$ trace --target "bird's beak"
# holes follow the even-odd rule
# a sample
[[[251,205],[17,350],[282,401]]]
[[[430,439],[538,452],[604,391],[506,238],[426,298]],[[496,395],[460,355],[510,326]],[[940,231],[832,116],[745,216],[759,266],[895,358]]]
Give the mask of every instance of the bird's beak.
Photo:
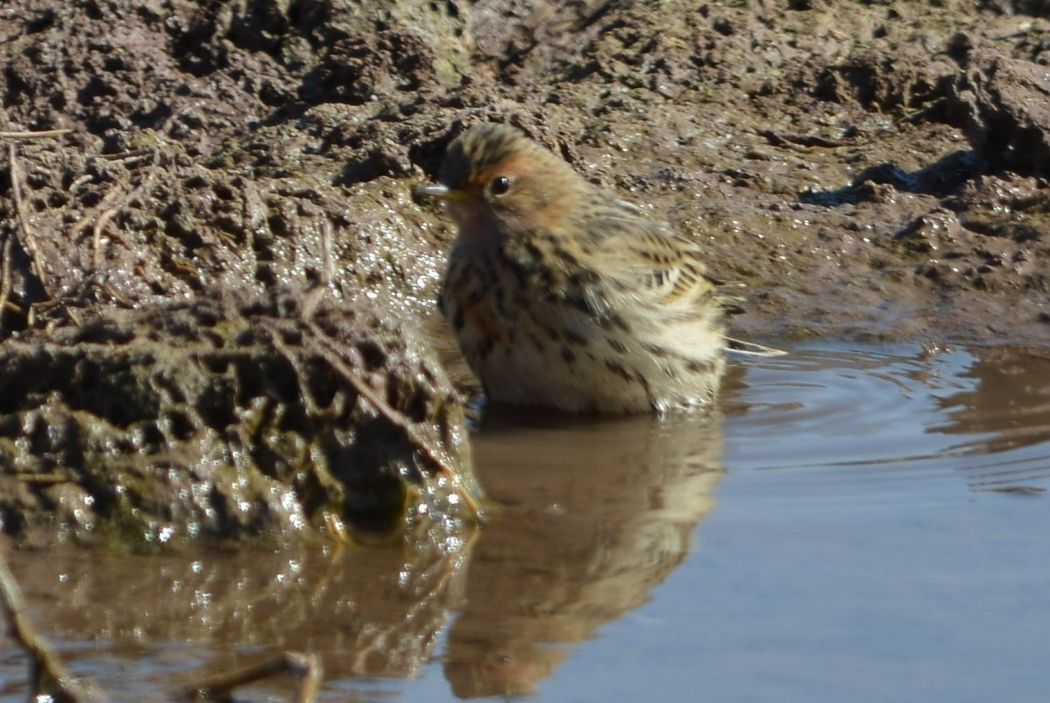
[[[426,198],[437,198],[446,201],[462,201],[468,196],[464,191],[454,190],[439,183],[418,187],[413,190],[413,197],[417,202]]]

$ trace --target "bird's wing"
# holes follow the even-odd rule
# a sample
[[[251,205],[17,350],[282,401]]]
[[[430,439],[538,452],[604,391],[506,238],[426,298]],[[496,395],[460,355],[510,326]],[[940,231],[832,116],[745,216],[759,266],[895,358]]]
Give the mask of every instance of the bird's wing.
[[[614,289],[618,287],[641,304],[640,308],[662,333],[658,335],[662,347],[685,356],[695,356],[703,345],[710,345],[714,339],[728,351],[747,356],[779,356],[787,352],[740,340],[714,335],[720,315],[742,312],[738,305],[744,299],[738,294],[742,285],[720,281],[707,274],[700,245],[677,234],[661,223],[644,217],[638,208],[625,204],[616,208],[609,208],[587,222],[587,229],[598,246],[600,265],[595,268],[612,279]]]
[[[595,234],[598,241],[599,270],[608,275],[633,297],[643,303],[650,303],[655,313],[674,317],[695,312],[699,304],[705,301],[710,302],[717,298],[717,285],[707,276],[700,247],[695,243],[676,234],[663,225],[635,214],[634,210],[624,209],[605,212],[589,221],[587,229]]]

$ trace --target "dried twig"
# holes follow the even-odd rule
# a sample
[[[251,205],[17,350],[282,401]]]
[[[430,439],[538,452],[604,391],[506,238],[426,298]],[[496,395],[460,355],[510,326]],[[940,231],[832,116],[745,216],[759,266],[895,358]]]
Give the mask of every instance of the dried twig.
[[[769,129],[758,130],[759,135],[765,138],[772,146],[797,148],[795,150],[809,150],[813,148],[834,148],[856,146],[861,142],[855,139],[834,139],[813,135],[802,135],[779,133]]]
[[[103,255],[102,241],[104,231],[113,217],[117,215],[123,206],[155,180],[158,171],[152,167],[147,177],[138,185],[125,192],[123,188],[128,185],[127,179],[118,180],[105,194],[94,210],[82,216],[71,228],[72,237],[75,237],[94,220],[92,231],[92,266],[97,272],[101,267]],[[117,234],[110,234],[130,248],[130,245]],[[151,151],[153,162],[150,166],[156,166],[157,152]],[[138,159],[146,155],[136,153],[133,158]],[[77,179],[73,185],[79,185],[82,179]]]
[[[11,186],[18,224],[18,229],[21,233],[21,241],[22,247],[31,258],[30,265],[40,284],[45,294],[49,299],[53,297],[45,275],[40,252],[28,223],[28,217],[22,195],[21,184],[21,170],[18,163],[15,145],[11,143],[8,150]]]
[[[406,438],[431,464],[451,478],[457,477],[457,471],[446,459],[441,452],[432,445],[401,412],[391,406],[378,392],[357,376],[337,351],[333,348],[330,340],[314,321],[306,321],[308,330],[317,343],[317,350],[337,373],[353,386],[357,393],[373,406],[377,412],[393,425],[401,430]],[[466,486],[461,486],[461,496],[476,515],[481,518],[482,512],[480,504]]]
[[[74,130],[68,129],[52,129],[54,130],[32,131],[0,131],[0,138],[13,139],[28,139],[49,138],[61,136],[72,132]]]
[[[70,185],[68,191],[70,195],[75,194],[79,190],[81,186],[93,180],[94,176],[91,174],[83,174],[73,181]]]
[[[102,212],[97,218],[93,229],[92,244],[92,265],[94,270],[97,271],[101,269],[102,259],[102,233],[111,219],[118,213],[119,209],[115,207]]]
[[[305,294],[302,306],[302,315],[304,320],[311,320],[314,316],[321,302],[325,299],[329,292],[328,285],[321,285],[310,290]]]
[[[7,307],[11,288],[11,258],[13,254],[13,244],[14,238],[13,234],[9,234],[4,237],[2,256],[0,263],[0,332],[3,328],[2,322],[3,314]]]
[[[305,297],[302,308],[303,319],[308,320],[312,319],[319,305],[325,298],[335,277],[335,267],[333,255],[333,229],[330,221],[323,217],[320,224],[322,240],[322,265],[319,285],[308,292]]]
[[[271,340],[277,351],[292,367],[295,373],[302,378],[306,378],[306,372],[294,351],[285,342],[280,331],[276,325],[264,323],[270,336]],[[306,407],[308,412],[312,414],[319,414],[321,410],[317,405],[311,394],[305,393],[302,396],[302,400]]]
[[[0,555],[0,595],[11,634],[31,658],[31,685],[33,689],[29,697],[32,700],[47,698],[60,703],[84,703],[101,700],[101,696],[75,679],[64,663],[60,660],[48,642],[34,630],[26,614],[26,607],[20,590],[4,559]]]
[[[69,475],[57,472],[48,474],[15,474],[15,479],[21,483],[35,485],[55,485],[69,483],[73,480]]]
[[[205,678],[184,690],[184,697],[188,700],[226,698],[231,690],[239,686],[256,682],[278,674],[289,673],[302,679],[294,703],[313,703],[316,699],[321,683],[323,672],[319,658],[315,655],[295,652],[286,652],[269,660]]]
[[[113,162],[122,162],[132,160],[136,160],[148,156],[154,155],[155,151],[151,148],[141,148],[139,149],[110,154],[101,154],[100,158]]]
[[[125,185],[127,181],[121,180],[108,190],[96,207],[95,209],[84,215],[75,223],[71,229],[72,237],[76,237],[81,230],[87,227],[90,221],[97,218],[99,212],[105,208],[107,209],[114,201],[120,197],[122,193],[121,186]],[[74,182],[75,185],[80,179]]]
[[[335,269],[332,244],[333,242],[333,228],[331,222],[327,217],[323,217],[321,221],[322,247],[322,270],[321,283],[323,287],[327,288],[335,278]]]
[[[97,217],[93,230],[93,237],[92,241],[93,251],[92,255],[93,267],[96,271],[100,270],[102,263],[102,234],[110,220],[136,195],[147,188],[156,178],[157,172],[156,168],[151,168],[147,176],[142,182],[120,197],[117,203],[110,208],[103,211]],[[153,151],[152,167],[157,165],[157,152]],[[104,198],[104,202],[111,195],[112,191]],[[113,234],[118,239],[123,241],[120,236]],[[122,242],[127,246],[127,242]]]

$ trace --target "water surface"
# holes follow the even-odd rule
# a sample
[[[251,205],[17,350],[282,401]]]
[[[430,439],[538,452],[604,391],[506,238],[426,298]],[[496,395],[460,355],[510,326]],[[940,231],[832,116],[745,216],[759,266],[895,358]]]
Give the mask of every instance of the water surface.
[[[787,358],[745,362],[730,371],[720,412],[705,416],[578,421],[542,413],[489,413],[474,444],[479,477],[497,506],[484,530],[448,553],[389,544],[278,553],[243,552],[175,557],[102,557],[81,552],[11,553],[9,559],[39,622],[77,672],[90,675],[119,700],[168,700],[168,693],[202,674],[250,662],[288,648],[321,654],[327,671],[323,700],[383,702],[530,695],[539,701],[702,700],[733,701],[1045,701],[1050,689],[1050,504],[1050,363],[1044,354],[1013,348],[926,350],[915,347],[825,346],[793,348]],[[24,700],[25,657],[8,641],[0,650],[0,702]],[[288,700],[293,684],[279,678],[240,692],[246,700]]]

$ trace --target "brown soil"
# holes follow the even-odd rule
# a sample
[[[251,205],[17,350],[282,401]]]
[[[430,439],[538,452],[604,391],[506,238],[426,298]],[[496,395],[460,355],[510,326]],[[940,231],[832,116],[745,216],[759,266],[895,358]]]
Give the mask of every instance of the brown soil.
[[[411,203],[410,187],[433,176],[446,143],[471,122],[487,119],[514,123],[560,153],[588,177],[644,204],[707,244],[714,272],[749,286],[748,313],[736,317],[737,335],[1046,343],[1050,338],[1050,187],[1050,6],[1038,0],[911,2],[796,0],[790,3],[455,0],[440,2],[97,0],[59,6],[44,0],[10,0],[0,11],[0,131],[69,129],[50,138],[1,137],[0,172],[0,325],[5,373],[24,372],[31,348],[53,350],[33,393],[0,398],[0,447],[30,446],[25,414],[44,416],[55,403],[66,424],[109,419],[103,403],[73,409],[69,375],[83,357],[103,378],[131,360],[129,346],[145,328],[151,344],[178,348],[206,342],[192,300],[224,300],[217,317],[234,326],[269,320],[247,343],[225,339],[216,348],[250,358],[257,374],[309,384],[264,329],[300,326],[302,290],[323,291],[327,316],[343,315],[333,341],[360,346],[381,330],[414,329],[430,317],[449,231],[441,215]],[[431,369],[423,387],[426,410],[409,418],[428,437],[463,436],[462,420],[443,413],[450,392],[427,347],[409,340],[407,349],[384,355],[376,367],[347,354],[343,376],[393,378],[389,387],[416,387],[419,368]],[[77,347],[85,329],[135,329],[113,342],[113,353]],[[231,389],[237,411],[216,436],[240,435],[252,398]],[[351,433],[378,415],[363,399],[341,426]],[[180,352],[162,363],[208,370],[209,358]],[[417,466],[420,447],[402,444],[399,466]],[[310,400],[291,396],[289,412],[310,418]],[[48,490],[23,478],[20,485],[44,506]],[[306,348],[301,363],[321,360],[337,378],[331,358]],[[7,509],[3,529],[18,533],[25,521]],[[153,453],[173,452],[181,439],[162,436]],[[86,460],[77,460],[74,486],[88,486]],[[280,472],[253,464],[245,470],[283,482]],[[192,408],[187,420],[194,428],[213,427]],[[66,452],[67,440],[58,437],[46,450]],[[123,417],[125,427],[157,418]]]

